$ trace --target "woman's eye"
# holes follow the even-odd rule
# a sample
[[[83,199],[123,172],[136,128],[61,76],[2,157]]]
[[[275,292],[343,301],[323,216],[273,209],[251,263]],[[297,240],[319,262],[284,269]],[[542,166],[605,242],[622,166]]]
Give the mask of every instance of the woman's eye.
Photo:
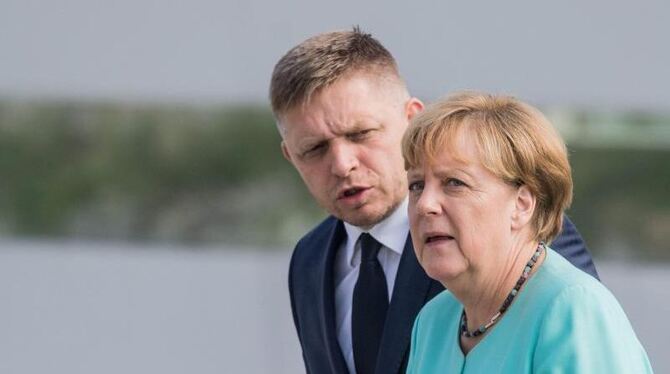
[[[464,182],[458,179],[454,178],[448,178],[446,181],[446,185],[452,187],[456,187],[467,186]]]
[[[408,187],[409,191],[416,192],[416,191],[420,191],[423,189],[424,183],[421,181],[417,181],[415,182],[411,182]]]

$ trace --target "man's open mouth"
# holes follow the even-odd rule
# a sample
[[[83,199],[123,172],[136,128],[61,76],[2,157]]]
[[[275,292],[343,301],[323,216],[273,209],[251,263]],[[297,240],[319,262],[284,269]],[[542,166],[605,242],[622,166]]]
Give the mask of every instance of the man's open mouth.
[[[355,187],[344,190],[340,195],[339,198],[346,198],[354,196],[360,193],[365,190],[366,190],[366,188],[360,187]]]

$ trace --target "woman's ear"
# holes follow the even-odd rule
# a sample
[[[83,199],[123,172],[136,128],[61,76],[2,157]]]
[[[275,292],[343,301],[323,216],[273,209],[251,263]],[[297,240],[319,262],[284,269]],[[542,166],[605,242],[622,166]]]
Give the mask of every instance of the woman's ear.
[[[526,185],[522,185],[517,189],[515,207],[512,217],[512,229],[519,230],[531,222],[536,205],[536,198],[534,195]]]

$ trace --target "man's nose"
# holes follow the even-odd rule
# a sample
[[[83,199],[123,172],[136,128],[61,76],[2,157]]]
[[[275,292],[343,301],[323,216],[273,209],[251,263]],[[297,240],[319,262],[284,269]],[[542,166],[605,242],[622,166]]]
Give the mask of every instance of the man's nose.
[[[340,177],[346,177],[359,166],[358,156],[356,150],[352,145],[343,143],[334,143],[331,147],[331,173]]]

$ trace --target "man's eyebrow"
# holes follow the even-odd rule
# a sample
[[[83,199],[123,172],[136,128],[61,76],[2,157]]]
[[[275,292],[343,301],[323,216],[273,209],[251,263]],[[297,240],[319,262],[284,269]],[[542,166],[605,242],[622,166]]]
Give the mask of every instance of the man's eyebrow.
[[[348,133],[361,131],[363,130],[379,128],[381,127],[381,124],[376,122],[368,121],[358,121],[354,123],[353,123],[352,127],[347,130],[346,132]]]
[[[328,142],[329,138],[311,137],[300,139],[302,140],[298,142],[298,148],[301,152],[309,149],[319,144]]]

